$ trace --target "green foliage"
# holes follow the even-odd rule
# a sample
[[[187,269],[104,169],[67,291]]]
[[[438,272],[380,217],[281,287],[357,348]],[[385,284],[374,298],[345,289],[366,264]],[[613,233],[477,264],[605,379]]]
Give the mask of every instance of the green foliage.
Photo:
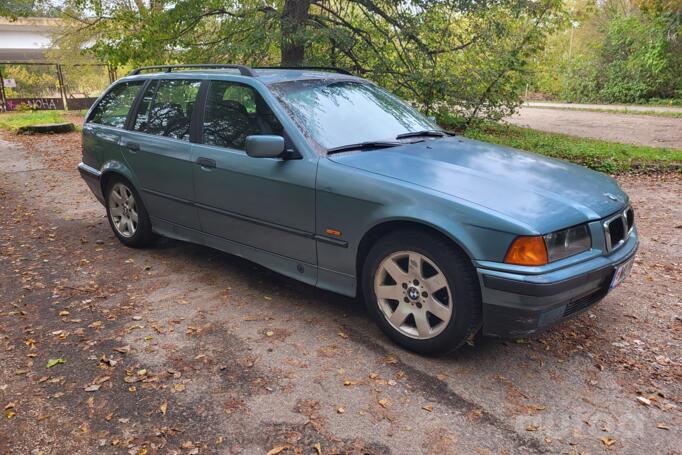
[[[549,39],[550,51],[535,65],[538,76],[535,86],[536,90],[567,101],[580,102],[639,103],[655,98],[680,98],[682,93],[682,11],[671,3],[665,3],[659,0],[642,1],[639,5],[626,0],[621,3],[604,1],[592,16],[584,17],[577,28],[564,31]]]
[[[160,63],[238,62],[256,66],[286,64],[328,65],[344,67],[385,86],[412,101],[428,113],[457,112],[469,118],[500,118],[510,113],[520,102],[519,94],[528,80],[528,62],[541,47],[544,39],[562,20],[561,0],[489,0],[478,2],[467,0],[411,0],[398,2],[386,0],[280,0],[269,2],[258,0],[199,0],[155,1],[150,3],[89,0],[66,0],[66,15],[75,18],[75,30],[62,38],[93,43],[89,51],[101,60],[120,65],[138,65]]]
[[[676,150],[618,143],[575,137],[561,134],[549,133],[510,125],[489,122],[467,130],[464,135],[470,138],[504,145],[533,152],[552,157],[567,160],[599,171],[613,174],[654,170],[673,170],[677,172],[682,172],[682,150]]]
[[[4,113],[0,114],[0,128],[15,132],[18,128],[30,125],[34,125],[52,123],[60,123],[65,121],[64,116],[64,112],[60,111],[31,111],[29,112],[20,112]]]
[[[27,16],[36,17],[55,16],[58,12],[57,8],[53,8],[49,0],[3,0],[0,3],[0,17],[4,17],[14,19]]]

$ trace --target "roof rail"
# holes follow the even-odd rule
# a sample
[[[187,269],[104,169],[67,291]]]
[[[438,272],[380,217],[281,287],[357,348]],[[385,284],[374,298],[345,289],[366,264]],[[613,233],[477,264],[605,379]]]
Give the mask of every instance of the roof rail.
[[[254,67],[254,69],[287,69],[294,70],[298,69],[309,70],[315,70],[335,72],[340,74],[349,75],[354,75],[347,70],[341,68],[324,66],[265,66],[263,67]]]
[[[173,69],[190,68],[231,69],[238,69],[241,75],[246,76],[255,77],[256,75],[252,68],[244,65],[226,64],[183,64],[181,65],[160,65],[140,67],[131,71],[128,75],[138,75],[141,71],[154,70],[160,69],[170,73]]]

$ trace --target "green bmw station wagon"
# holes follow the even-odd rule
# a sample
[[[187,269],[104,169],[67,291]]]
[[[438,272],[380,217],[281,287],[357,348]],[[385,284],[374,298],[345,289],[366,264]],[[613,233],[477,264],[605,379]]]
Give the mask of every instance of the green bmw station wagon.
[[[395,342],[419,353],[432,354],[453,350],[479,331],[492,336],[526,336],[575,315],[601,300],[628,275],[639,242],[633,214],[628,197],[610,177],[567,162],[452,135],[405,102],[372,83],[341,70],[318,68],[252,68],[240,65],[187,65],[140,68],[113,84],[88,111],[83,130],[83,159],[78,169],[97,198],[103,203],[113,232],[125,246],[146,247],[159,235],[202,244],[245,258],[305,283],[349,296],[362,296],[377,325]]]

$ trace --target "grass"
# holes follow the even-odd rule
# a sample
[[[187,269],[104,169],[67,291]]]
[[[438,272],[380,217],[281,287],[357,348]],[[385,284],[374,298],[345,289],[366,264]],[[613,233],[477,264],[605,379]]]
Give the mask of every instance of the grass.
[[[630,102],[612,103],[595,100],[589,101],[585,100],[581,101],[567,101],[559,99],[530,99],[527,101],[536,102],[548,102],[565,103],[588,104],[617,105],[655,106],[674,107],[682,107],[682,98],[669,98],[667,99],[653,98],[645,101],[635,102]]]
[[[524,108],[549,109],[572,111],[579,111],[596,112],[612,114],[618,114],[637,115],[650,116],[674,118],[682,118],[682,112],[659,111],[649,110],[618,109],[593,108],[577,107],[564,107],[550,106],[534,105],[532,106],[524,106]]]
[[[66,121],[64,116],[65,112],[61,111],[29,111],[25,112],[13,112],[0,114],[0,128],[15,132],[19,128],[23,126],[38,124],[54,123],[58,123]]]
[[[596,170],[613,174],[648,171],[669,171],[682,172],[682,150],[677,150],[636,145],[624,144],[546,132],[506,124],[492,123],[486,123],[468,129],[463,133],[465,137],[508,146],[566,160],[589,167]]]

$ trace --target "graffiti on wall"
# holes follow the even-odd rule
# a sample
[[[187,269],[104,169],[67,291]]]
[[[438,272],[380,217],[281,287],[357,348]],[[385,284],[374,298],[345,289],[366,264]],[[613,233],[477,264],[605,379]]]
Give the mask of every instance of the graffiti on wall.
[[[9,99],[6,100],[6,110],[9,111],[20,110],[22,105],[31,110],[64,110],[64,104],[62,98],[15,98]]]

